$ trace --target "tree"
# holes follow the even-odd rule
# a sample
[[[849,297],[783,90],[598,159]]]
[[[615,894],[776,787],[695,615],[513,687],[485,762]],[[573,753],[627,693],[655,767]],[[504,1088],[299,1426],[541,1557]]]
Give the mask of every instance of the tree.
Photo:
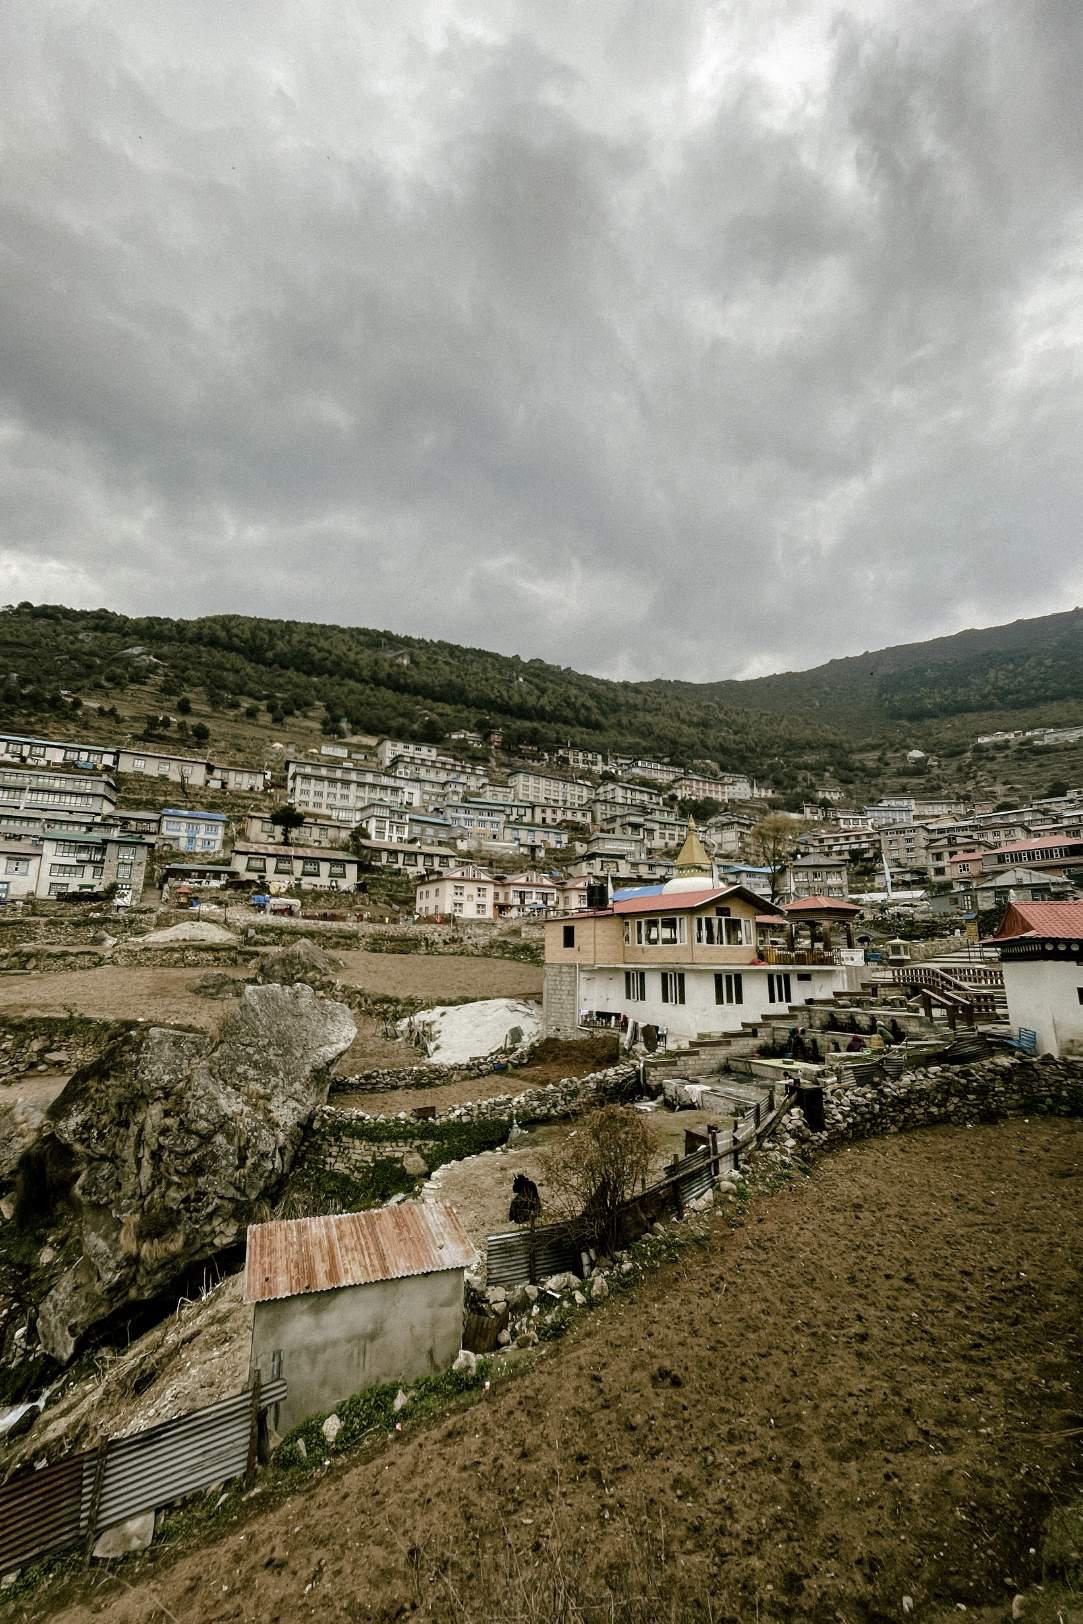
[[[206,724],[202,722],[198,722],[193,725],[191,732],[194,739],[201,743],[205,743],[210,737],[210,731]]]
[[[642,1114],[628,1107],[608,1105],[586,1114],[571,1133],[542,1156],[543,1179],[551,1206],[582,1233],[585,1239],[600,1253],[611,1253],[621,1242],[620,1224],[622,1204],[645,1185],[654,1143]]]
[[[774,812],[764,817],[751,832],[751,844],[754,857],[759,864],[769,870],[771,902],[777,902],[781,889],[781,875],[795,854],[799,830],[798,821],[784,813]]]
[[[269,821],[274,825],[282,830],[283,843],[289,845],[291,841],[291,834],[302,826],[305,820],[305,814],[292,805],[284,804],[274,809],[269,815]]]
[[[1058,798],[1066,796],[1069,792],[1069,786],[1067,782],[1061,779],[1056,779],[1047,786],[1045,794],[1047,798]]]
[[[183,694],[177,701],[177,710],[179,714],[187,716],[191,713],[192,705],[190,698]]]

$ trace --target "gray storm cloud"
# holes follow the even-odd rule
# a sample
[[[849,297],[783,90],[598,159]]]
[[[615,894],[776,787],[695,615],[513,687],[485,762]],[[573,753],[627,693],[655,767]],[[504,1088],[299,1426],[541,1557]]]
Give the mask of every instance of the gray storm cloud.
[[[1080,348],[1083,335],[1083,10],[1072,0],[1033,5],[639,3],[499,0],[358,6],[350,0],[45,1],[0,12],[0,584],[2,595],[182,615],[224,610],[383,626],[631,677],[747,675],[1082,602]]]

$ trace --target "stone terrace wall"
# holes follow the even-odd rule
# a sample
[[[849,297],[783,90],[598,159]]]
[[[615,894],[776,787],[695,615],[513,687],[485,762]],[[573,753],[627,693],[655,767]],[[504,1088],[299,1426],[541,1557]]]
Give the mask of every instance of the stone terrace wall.
[[[404,1089],[427,1089],[491,1074],[497,1066],[519,1067],[528,1063],[531,1050],[525,1047],[514,1051],[496,1050],[487,1055],[464,1062],[452,1064],[429,1063],[380,1068],[349,1076],[336,1076],[331,1083],[332,1092],[367,1093],[395,1092]]]
[[[504,1141],[514,1122],[525,1124],[572,1118],[597,1105],[634,1096],[639,1090],[639,1067],[627,1063],[579,1078],[571,1078],[521,1092],[462,1104],[425,1121],[406,1113],[379,1115],[324,1106],[314,1114],[298,1161],[302,1171],[323,1171],[359,1177],[376,1161],[418,1154],[430,1169],[441,1161],[471,1153],[471,1140],[476,1137],[478,1151]]]
[[[1044,1060],[1000,1056],[968,1066],[937,1066],[866,1085],[837,1084],[824,1090],[825,1131],[813,1134],[799,1111],[793,1110],[783,1119],[773,1141],[759,1151],[758,1156],[790,1163],[841,1144],[878,1134],[942,1124],[962,1125],[999,1120],[1012,1115],[1083,1115],[1083,1062]]]

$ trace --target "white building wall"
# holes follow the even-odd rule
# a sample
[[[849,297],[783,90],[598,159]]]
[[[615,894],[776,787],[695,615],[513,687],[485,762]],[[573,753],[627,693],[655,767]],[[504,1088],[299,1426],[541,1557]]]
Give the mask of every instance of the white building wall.
[[[839,967],[733,965],[729,966],[685,968],[685,1004],[662,1002],[660,968],[646,967],[646,1000],[629,1000],[625,994],[625,969],[580,966],[578,995],[581,1009],[623,1013],[640,1024],[666,1026],[670,1039],[693,1040],[698,1034],[737,1032],[744,1021],[755,1021],[767,1013],[784,1011],[790,1002],[799,1003],[810,998],[825,998],[847,986],[846,971]],[[739,973],[742,977],[743,1002],[739,1004],[716,1004],[714,977],[716,973]],[[791,1000],[769,1001],[768,975],[789,974]]]
[[[1083,1003],[1080,998],[1083,987],[1083,964],[1043,959],[1006,960],[1002,965],[1011,1026],[1033,1029],[1037,1036],[1037,1050],[1039,1054],[1051,1053],[1059,1057],[1066,1053],[1070,1045],[1083,1045]]]

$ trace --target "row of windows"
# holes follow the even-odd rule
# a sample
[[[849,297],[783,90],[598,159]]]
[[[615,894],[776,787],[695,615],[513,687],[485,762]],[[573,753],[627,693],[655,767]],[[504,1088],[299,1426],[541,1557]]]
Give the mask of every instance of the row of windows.
[[[739,972],[719,972],[714,975],[714,998],[716,1005],[743,1005],[743,974]],[[660,975],[660,996],[662,1002],[683,1005],[686,1000],[685,973],[681,971],[661,971]],[[768,1002],[789,1005],[792,1001],[791,977],[789,973],[768,973]],[[634,970],[624,972],[625,999],[629,1002],[644,1002],[647,997],[647,972]]]
[[[321,873],[321,862],[317,859],[301,859],[300,873],[302,877],[319,877]],[[291,875],[295,872],[295,860],[287,857],[273,858],[274,874]],[[246,864],[246,871],[256,873],[267,873],[267,861],[264,857],[248,856]],[[347,871],[345,861],[329,861],[328,866],[328,876],[332,878],[345,878]]]

